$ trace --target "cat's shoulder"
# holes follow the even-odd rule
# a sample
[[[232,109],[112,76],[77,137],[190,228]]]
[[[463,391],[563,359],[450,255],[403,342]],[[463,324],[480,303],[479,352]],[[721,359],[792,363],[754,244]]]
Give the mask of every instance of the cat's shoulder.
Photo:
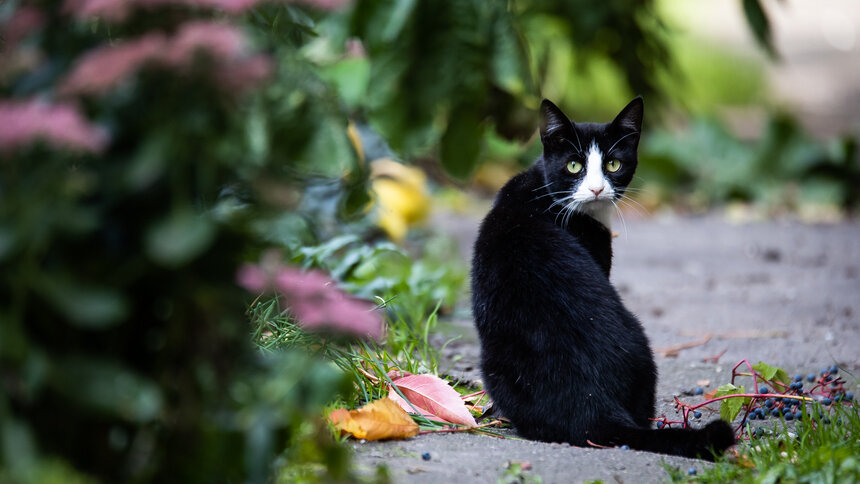
[[[494,208],[509,207],[513,209],[522,210],[528,209],[530,204],[540,198],[543,179],[542,173],[539,166],[540,160],[529,168],[511,178],[499,191],[494,202]]]

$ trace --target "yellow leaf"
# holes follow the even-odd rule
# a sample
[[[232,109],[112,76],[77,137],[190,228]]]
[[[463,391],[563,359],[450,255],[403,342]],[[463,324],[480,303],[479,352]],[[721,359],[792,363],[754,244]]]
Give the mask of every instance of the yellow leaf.
[[[375,202],[378,208],[378,224],[393,240],[400,240],[405,236],[409,226],[425,219],[430,209],[430,197],[427,185],[426,175],[419,168],[406,166],[389,159],[383,158],[372,161],[371,166],[372,190]]]
[[[348,433],[356,438],[368,440],[395,439],[404,439],[417,435],[419,427],[405,411],[393,401],[387,398],[383,398],[369,403],[361,408],[356,410],[337,409],[331,412],[329,419],[338,430]]]

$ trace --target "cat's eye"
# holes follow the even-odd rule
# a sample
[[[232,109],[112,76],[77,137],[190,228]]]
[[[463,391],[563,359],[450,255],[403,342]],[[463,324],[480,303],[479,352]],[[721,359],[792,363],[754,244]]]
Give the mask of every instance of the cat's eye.
[[[617,172],[620,168],[621,167],[621,163],[618,159],[613,159],[608,162],[605,165],[606,170],[611,173]]]
[[[570,173],[575,174],[579,173],[582,169],[583,167],[582,163],[581,163],[574,161],[570,161],[567,165],[567,169]]]

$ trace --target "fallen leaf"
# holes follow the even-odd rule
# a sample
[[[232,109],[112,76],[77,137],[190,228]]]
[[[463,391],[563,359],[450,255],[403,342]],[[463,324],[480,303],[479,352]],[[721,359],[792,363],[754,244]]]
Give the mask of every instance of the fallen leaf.
[[[712,390],[712,391],[705,393],[704,397],[708,400],[712,400],[716,395],[718,391],[717,389]]]
[[[410,403],[425,416],[431,416],[447,422],[469,426],[477,426],[476,422],[458,393],[446,382],[440,378],[429,374],[411,375],[396,379],[392,382],[409,401],[405,401],[392,388],[389,393],[389,398],[405,410],[410,412],[414,411]]]
[[[697,381],[697,385],[702,387],[706,387],[710,385],[710,381],[709,379],[705,379],[703,380],[699,380]]]
[[[390,439],[403,439],[416,436],[420,428],[403,409],[390,399],[383,398],[369,403],[357,410],[336,409],[330,413],[329,419],[335,427],[342,432],[346,432],[359,439],[373,440]]]

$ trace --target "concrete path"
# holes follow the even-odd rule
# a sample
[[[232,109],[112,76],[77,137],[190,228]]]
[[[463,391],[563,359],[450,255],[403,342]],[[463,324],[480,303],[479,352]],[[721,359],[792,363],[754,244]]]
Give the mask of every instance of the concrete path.
[[[860,371],[860,224],[855,222],[832,225],[805,225],[789,221],[735,225],[716,215],[695,218],[670,216],[627,222],[626,231],[618,226],[612,279],[629,309],[639,316],[655,350],[702,341],[710,335],[708,342],[677,352],[677,357],[659,357],[658,413],[675,416],[671,398],[701,385],[711,389],[729,381],[732,366],[743,358],[783,366],[790,374],[815,372],[834,363],[843,367],[843,375]],[[484,483],[504,479],[508,462],[528,462],[532,469],[519,474],[524,478],[540,477],[543,483],[601,481],[608,482],[663,482],[668,479],[663,463],[686,470],[709,465],[700,461],[618,449],[600,450],[464,434],[419,436],[404,442],[353,443],[359,465],[370,470],[378,463],[387,463],[397,483]],[[459,333],[464,336],[446,349],[442,370],[457,378],[480,379],[477,369],[478,345],[470,320],[461,318],[442,327],[446,334]],[[468,250],[477,227],[477,218],[446,216],[437,221],[461,240],[463,249]],[[702,359],[722,354],[716,363],[703,363]],[[717,417],[705,414],[703,422]],[[421,459],[424,453],[430,453],[430,460]]]

